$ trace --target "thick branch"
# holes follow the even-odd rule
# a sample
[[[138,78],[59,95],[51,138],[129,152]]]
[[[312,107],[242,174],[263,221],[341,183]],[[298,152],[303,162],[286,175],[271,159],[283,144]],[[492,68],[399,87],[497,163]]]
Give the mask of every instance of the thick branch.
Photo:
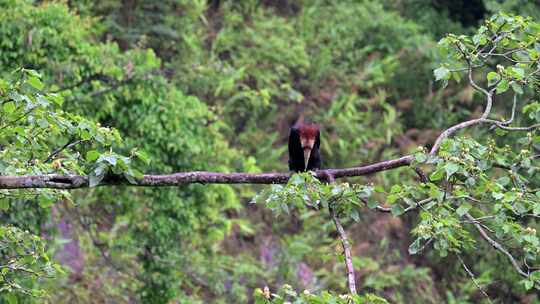
[[[209,184],[213,183],[218,184],[282,184],[287,182],[291,173],[263,173],[259,174],[245,173],[223,173],[199,171],[160,175],[145,175],[134,183],[130,183],[127,179],[121,176],[109,176],[104,178],[98,186],[124,185],[150,187],[173,186],[195,183]],[[89,186],[89,179],[87,176],[50,174],[51,175],[25,176],[0,176],[0,189],[50,188],[59,189],[69,189],[84,188]],[[337,178],[361,176],[409,165],[413,159],[413,156],[410,155],[399,158],[380,162],[364,166],[351,168],[319,170],[315,172],[318,178],[324,178],[329,175]]]
[[[474,119],[457,124],[447,129],[442,133],[439,136],[436,140],[430,152],[431,155],[436,155],[440,146],[441,145],[443,140],[447,138],[451,135],[459,130],[463,129],[467,127],[486,122],[485,119],[479,118],[478,119]]]

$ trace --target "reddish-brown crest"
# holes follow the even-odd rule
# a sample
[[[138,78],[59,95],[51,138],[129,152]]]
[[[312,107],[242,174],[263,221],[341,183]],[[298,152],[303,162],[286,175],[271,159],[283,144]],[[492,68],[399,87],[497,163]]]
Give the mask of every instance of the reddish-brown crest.
[[[318,133],[320,128],[319,125],[315,124],[305,123],[300,123],[296,126],[298,126],[299,133],[301,138],[311,139],[315,139]]]

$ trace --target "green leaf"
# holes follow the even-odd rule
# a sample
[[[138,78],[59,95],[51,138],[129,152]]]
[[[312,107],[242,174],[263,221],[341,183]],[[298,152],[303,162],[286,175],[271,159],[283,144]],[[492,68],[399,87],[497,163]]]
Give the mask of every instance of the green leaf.
[[[516,83],[517,82],[512,82],[511,85],[514,92],[519,95],[523,94],[523,90],[522,86]]]
[[[62,105],[64,101],[62,96],[57,94],[48,94],[47,97],[48,100],[50,100],[57,105],[60,106]]]
[[[435,68],[434,73],[436,80],[440,80],[442,79],[446,80],[449,79],[450,74],[449,76],[450,71],[448,68],[444,67],[440,67],[436,69]]]
[[[36,71],[37,70],[23,68],[22,70],[26,73],[32,77],[41,78],[41,74]]]
[[[46,128],[50,125],[49,124],[47,120],[42,118],[43,119],[40,119],[37,121],[38,125],[42,128]]]
[[[295,174],[290,178],[289,182],[291,185],[295,185],[296,186],[300,185],[304,183],[304,181],[301,175],[297,174]]]
[[[531,280],[536,281],[540,280],[540,271],[537,270],[537,271],[532,272],[529,277],[530,277]]]
[[[55,201],[54,197],[52,197],[45,195],[41,195],[40,197],[39,195],[38,203],[41,208],[47,208],[51,206]]]
[[[418,238],[412,243],[411,243],[408,249],[409,254],[412,255],[416,254],[419,250],[421,247],[421,242],[420,238]]]
[[[492,192],[492,197],[496,199],[497,200],[501,200],[504,196],[504,194],[502,193],[496,192]]]
[[[384,187],[381,186],[381,185],[377,185],[374,187],[374,191],[378,193],[384,193],[385,191]]]
[[[525,289],[528,290],[532,289],[534,285],[534,281],[528,280],[522,280],[521,282],[524,286]]]
[[[461,217],[467,213],[472,207],[472,205],[468,203],[464,203],[460,205],[456,211],[457,214]]]
[[[393,194],[401,192],[402,189],[401,186],[400,186],[396,184],[397,185],[393,185],[391,188],[390,194],[391,193]]]
[[[533,208],[533,214],[536,215],[540,215],[540,203],[536,203]]]
[[[137,151],[136,153],[135,151],[135,155],[142,161],[147,165],[150,163],[150,159],[148,155],[143,151]]]
[[[423,153],[415,153],[415,159],[418,163],[422,163],[426,161],[427,159],[427,155]]]
[[[92,136],[89,131],[84,129],[85,130],[81,130],[80,133],[81,139],[85,140],[89,140],[93,137]]]
[[[442,169],[438,169],[430,175],[430,180],[433,181],[437,181],[443,178],[444,176],[444,171]]]
[[[10,101],[3,104],[3,110],[6,114],[10,114],[14,112],[16,108],[15,103]]]
[[[394,204],[392,203],[396,202],[399,197],[399,196],[395,194],[391,194],[389,195],[388,195],[387,199],[387,203],[390,204]]]
[[[105,161],[109,163],[110,165],[115,166],[117,162],[117,157],[116,155],[112,155],[108,154],[110,155],[101,155],[99,159],[99,161]]]
[[[518,67],[513,67],[514,76],[519,80],[523,79],[525,75],[525,73],[523,69]]]
[[[356,222],[359,222],[360,218],[360,216],[357,210],[356,209],[352,209],[350,213],[350,217]]]
[[[44,87],[44,85],[39,78],[35,77],[29,77],[27,82],[33,87],[38,90],[42,90]]]
[[[487,74],[488,86],[491,86],[495,84],[500,78],[499,74],[495,72],[492,71]]]
[[[97,151],[95,150],[91,150],[86,153],[86,160],[90,162],[94,161],[99,158],[101,154]]]
[[[0,199],[0,210],[4,210],[5,211],[9,209],[10,205],[8,200],[6,199]]]
[[[6,300],[8,304],[16,304],[18,303],[18,299],[16,293],[14,292],[9,292],[3,296]]]
[[[343,192],[343,188],[339,185],[336,185],[332,187],[331,192],[332,195],[337,195]]]
[[[505,192],[504,195],[503,202],[512,202],[516,200],[517,196],[518,195],[514,192]]]
[[[445,165],[445,169],[447,176],[447,178],[451,177],[453,174],[457,172],[460,168],[458,164],[451,162],[450,162]]]
[[[497,93],[500,94],[506,92],[509,88],[509,82],[505,79],[504,79],[498,83],[496,90]]]
[[[505,186],[509,184],[510,182],[510,178],[506,176],[503,176],[497,179],[497,183],[501,185],[501,186]]]

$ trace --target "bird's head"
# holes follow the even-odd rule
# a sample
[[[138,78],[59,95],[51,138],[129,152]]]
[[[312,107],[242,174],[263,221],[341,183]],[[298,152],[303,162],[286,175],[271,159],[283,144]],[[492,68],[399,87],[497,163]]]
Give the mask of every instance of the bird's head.
[[[318,134],[320,129],[319,125],[315,124],[304,123],[300,123],[298,126],[300,141],[303,151],[304,155],[305,169],[307,169],[310,156]]]

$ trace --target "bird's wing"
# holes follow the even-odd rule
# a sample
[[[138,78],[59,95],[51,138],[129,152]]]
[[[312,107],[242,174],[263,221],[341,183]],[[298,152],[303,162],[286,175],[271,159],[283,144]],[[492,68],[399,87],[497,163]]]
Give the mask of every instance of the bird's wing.
[[[292,127],[290,130],[288,145],[289,159],[289,170],[295,171],[302,170],[304,162],[303,159],[303,154],[301,145],[300,140],[299,129]]]

